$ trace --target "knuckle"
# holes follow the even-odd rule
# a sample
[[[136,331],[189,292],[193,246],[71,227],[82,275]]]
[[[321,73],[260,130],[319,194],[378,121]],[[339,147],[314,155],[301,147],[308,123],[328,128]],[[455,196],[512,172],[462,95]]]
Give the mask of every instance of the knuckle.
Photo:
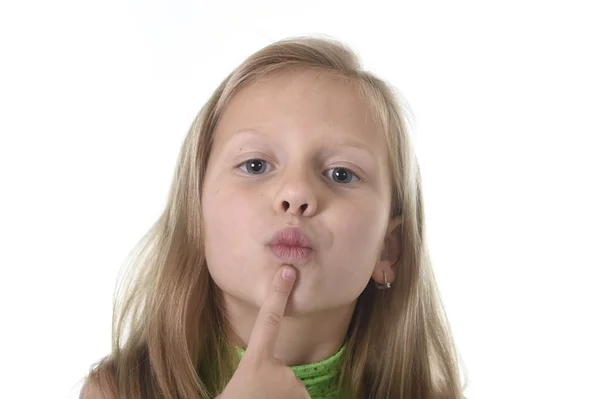
[[[281,322],[281,316],[273,312],[266,312],[263,319],[265,323],[266,324],[270,326],[278,326]]]
[[[276,284],[275,283],[274,290],[276,294],[285,294],[287,290],[286,285],[280,282]]]

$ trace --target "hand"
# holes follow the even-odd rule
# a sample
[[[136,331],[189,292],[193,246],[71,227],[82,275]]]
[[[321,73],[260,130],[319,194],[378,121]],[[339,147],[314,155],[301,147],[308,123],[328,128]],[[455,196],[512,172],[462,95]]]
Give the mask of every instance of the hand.
[[[273,280],[268,294],[260,310],[249,340],[248,346],[234,374],[222,393],[217,398],[222,399],[282,399],[310,399],[308,392],[300,379],[296,377],[292,370],[280,361],[274,358],[274,349],[281,327],[281,323],[289,296],[295,283],[296,271],[292,266],[282,266],[277,272]],[[291,273],[289,280],[282,277],[282,273],[285,269]]]

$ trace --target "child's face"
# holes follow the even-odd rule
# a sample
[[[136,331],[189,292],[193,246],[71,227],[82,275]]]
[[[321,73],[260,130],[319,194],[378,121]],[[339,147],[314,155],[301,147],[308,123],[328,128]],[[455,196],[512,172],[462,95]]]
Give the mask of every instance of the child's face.
[[[232,98],[217,129],[206,173],[202,198],[207,262],[211,275],[228,300],[241,301],[257,308],[261,306],[275,272],[283,264],[292,264],[298,271],[295,286],[289,299],[286,314],[300,314],[352,305],[367,285],[380,255],[389,220],[391,193],[387,151],[383,133],[376,128],[364,103],[350,84],[315,71],[291,71],[287,70],[243,89]],[[312,241],[314,247],[309,258],[298,261],[284,261],[273,254],[266,245],[277,231],[290,225],[301,227]]]

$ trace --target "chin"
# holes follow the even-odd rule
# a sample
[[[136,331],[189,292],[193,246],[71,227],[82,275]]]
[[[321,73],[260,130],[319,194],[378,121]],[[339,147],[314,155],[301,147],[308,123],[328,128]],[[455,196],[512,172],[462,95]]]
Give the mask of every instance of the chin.
[[[317,310],[315,309],[307,306],[303,306],[293,301],[288,301],[284,314],[284,316],[292,317],[296,317],[306,315],[312,313],[313,313]]]
[[[298,316],[313,312],[316,304],[314,300],[315,294],[302,295],[302,293],[297,291],[296,287],[294,287],[287,300],[284,316]],[[255,306],[259,311],[270,292],[271,289],[270,284],[265,286],[263,291],[256,295]]]
[[[334,305],[323,301],[324,298],[319,299],[314,293],[310,293],[303,295],[299,292],[297,293],[292,291],[287,303],[284,316],[289,316],[296,317],[329,310],[333,310],[335,307]]]

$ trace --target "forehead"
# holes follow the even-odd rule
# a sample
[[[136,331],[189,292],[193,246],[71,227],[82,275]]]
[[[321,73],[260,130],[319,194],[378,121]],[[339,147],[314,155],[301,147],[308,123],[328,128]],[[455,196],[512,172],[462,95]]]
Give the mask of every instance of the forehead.
[[[279,136],[288,133],[307,138],[312,135],[333,135],[337,138],[344,136],[354,140],[359,140],[370,144],[376,152],[385,148],[382,135],[378,130],[367,102],[361,96],[355,83],[346,78],[320,70],[305,69],[303,70],[281,70],[244,87],[231,98],[225,109],[217,128],[214,145],[218,145],[228,141],[230,137],[240,130],[256,128],[266,132],[273,132]]]

